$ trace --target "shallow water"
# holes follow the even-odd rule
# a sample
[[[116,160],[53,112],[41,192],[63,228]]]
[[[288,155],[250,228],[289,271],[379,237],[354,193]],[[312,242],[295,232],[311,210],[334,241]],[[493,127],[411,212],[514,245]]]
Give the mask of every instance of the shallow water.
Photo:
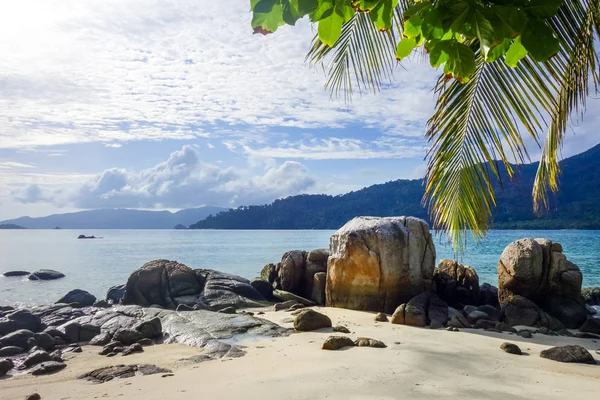
[[[332,231],[316,230],[294,231],[162,230],[91,230],[85,232],[69,230],[0,230],[0,273],[12,270],[54,269],[63,272],[67,277],[56,281],[36,282],[21,278],[5,278],[0,275],[0,304],[39,304],[55,301],[71,289],[78,288],[86,290],[103,299],[109,287],[126,281],[130,273],[148,261],[159,258],[176,260],[194,268],[211,268],[240,275],[249,278],[257,276],[265,264],[279,261],[283,252],[294,249],[308,250],[327,247]],[[496,284],[496,263],[505,246],[512,241],[525,237],[545,237],[561,243],[568,258],[579,266],[584,276],[584,286],[600,286],[600,231],[490,231],[488,238],[477,245],[469,244],[462,261],[476,268],[481,280]],[[452,248],[444,244],[440,238],[436,238],[438,259],[453,258]],[[77,240],[77,235],[82,234],[104,237],[96,240]]]

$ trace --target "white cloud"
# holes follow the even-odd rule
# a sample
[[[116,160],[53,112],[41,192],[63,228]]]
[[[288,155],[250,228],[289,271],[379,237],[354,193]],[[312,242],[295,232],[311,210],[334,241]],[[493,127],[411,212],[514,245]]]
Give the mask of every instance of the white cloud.
[[[422,134],[422,125],[428,116],[433,103],[431,88],[436,72],[418,65],[408,65],[408,73],[399,69],[395,83],[377,95],[357,98],[351,106],[332,100],[324,89],[324,77],[319,69],[306,67],[304,59],[314,33],[305,19],[295,27],[282,27],[276,34],[265,37],[251,34],[248,3],[240,0],[203,1],[183,0],[88,0],[84,2],[35,0],[0,3],[0,85],[3,95],[0,99],[0,148],[18,148],[98,141],[108,143],[137,140],[190,139],[218,134],[211,124],[234,126],[325,128],[358,124],[406,136]]]
[[[108,169],[77,186],[74,190],[57,190],[51,187],[42,188],[37,184],[31,184],[13,193],[12,198],[23,203],[48,202],[80,209],[101,208],[184,208],[205,205],[233,205],[266,203],[280,197],[302,193],[312,187],[315,183],[305,166],[297,162],[289,161],[268,168],[262,175],[246,176],[244,172],[228,168],[224,169],[201,161],[200,155],[194,146],[185,145],[181,150],[173,152],[167,160],[147,169],[137,172],[133,172],[117,168]]]
[[[121,148],[122,146],[122,144],[118,143],[109,143],[105,144],[105,147],[112,148]]]
[[[35,166],[27,164],[25,164],[17,162],[0,162],[0,169],[27,169],[36,168]]]

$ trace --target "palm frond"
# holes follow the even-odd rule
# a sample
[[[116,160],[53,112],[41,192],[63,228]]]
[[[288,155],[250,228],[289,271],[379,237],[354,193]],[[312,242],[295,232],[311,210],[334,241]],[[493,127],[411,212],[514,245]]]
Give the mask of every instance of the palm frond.
[[[395,59],[396,46],[401,35],[403,27],[402,14],[413,1],[407,0],[400,0],[394,12],[392,29],[383,33],[378,31],[367,13],[356,13],[352,19],[344,25],[341,36],[335,46],[331,47],[324,45],[318,38],[318,34],[313,40],[312,46],[305,59],[312,64],[321,64],[325,70],[327,75],[326,88],[330,90],[332,97],[344,97],[348,103],[355,88],[360,92],[367,90],[377,92],[384,82],[392,80],[392,72],[397,63]]]
[[[589,81],[593,82],[595,91],[598,92],[599,77],[597,69],[598,61],[598,55],[595,50],[594,43],[595,38],[594,31],[600,24],[600,2],[596,1],[587,2],[575,1],[568,1],[567,6],[573,11],[569,14],[562,8],[553,22],[553,28],[561,37],[563,50],[560,55],[567,58],[561,60],[564,65],[564,76],[557,76],[561,84],[557,99],[557,108],[551,119],[534,183],[533,191],[534,209],[539,213],[541,206],[548,207],[548,193],[558,191],[558,177],[560,172],[559,161],[559,151],[568,126],[569,119],[575,114],[581,114],[585,108],[589,90]]]

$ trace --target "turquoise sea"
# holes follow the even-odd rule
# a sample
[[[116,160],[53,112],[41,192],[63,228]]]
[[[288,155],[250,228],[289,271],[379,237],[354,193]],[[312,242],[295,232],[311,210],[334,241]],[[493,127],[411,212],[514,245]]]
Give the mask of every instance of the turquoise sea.
[[[329,238],[334,231],[316,230],[297,231],[165,230],[90,230],[85,232],[69,230],[0,230],[0,273],[12,270],[54,269],[64,273],[66,278],[54,281],[36,282],[21,278],[7,278],[0,276],[0,305],[13,304],[39,304],[53,302],[70,290],[77,288],[86,290],[103,299],[109,287],[126,281],[130,273],[148,261],[159,258],[176,260],[194,268],[211,268],[240,275],[249,278],[256,277],[265,264],[279,261],[285,251],[297,249],[306,250],[328,247]],[[544,237],[561,243],[568,258],[579,266],[584,276],[584,286],[600,286],[600,231],[512,231],[489,231],[488,238],[476,245],[470,242],[461,261],[476,268],[482,282],[497,283],[496,265],[503,248],[512,241],[526,237]],[[439,260],[443,258],[454,258],[452,250],[441,237],[436,237],[436,247]],[[79,234],[93,235],[102,238],[97,240],[76,240]]]

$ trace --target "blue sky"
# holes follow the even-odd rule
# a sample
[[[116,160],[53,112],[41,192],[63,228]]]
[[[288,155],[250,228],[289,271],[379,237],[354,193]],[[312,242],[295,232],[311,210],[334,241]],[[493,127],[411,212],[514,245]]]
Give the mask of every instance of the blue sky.
[[[251,34],[249,5],[243,0],[89,0],[76,2],[65,0],[25,0],[0,4],[0,219],[28,215],[35,216],[89,208],[112,207],[174,209],[204,205],[232,206],[270,202],[275,198],[302,193],[341,193],[394,179],[423,177],[426,146],[422,136],[435,99],[431,90],[437,72],[415,60],[397,69],[393,82],[376,95],[356,96],[351,104],[329,98],[322,69],[307,66],[304,59],[314,32],[306,20],[266,37]],[[595,128],[599,121],[597,100],[590,100],[588,116],[565,142],[564,157],[587,149],[600,141]],[[533,160],[540,153],[535,146],[531,147]]]

